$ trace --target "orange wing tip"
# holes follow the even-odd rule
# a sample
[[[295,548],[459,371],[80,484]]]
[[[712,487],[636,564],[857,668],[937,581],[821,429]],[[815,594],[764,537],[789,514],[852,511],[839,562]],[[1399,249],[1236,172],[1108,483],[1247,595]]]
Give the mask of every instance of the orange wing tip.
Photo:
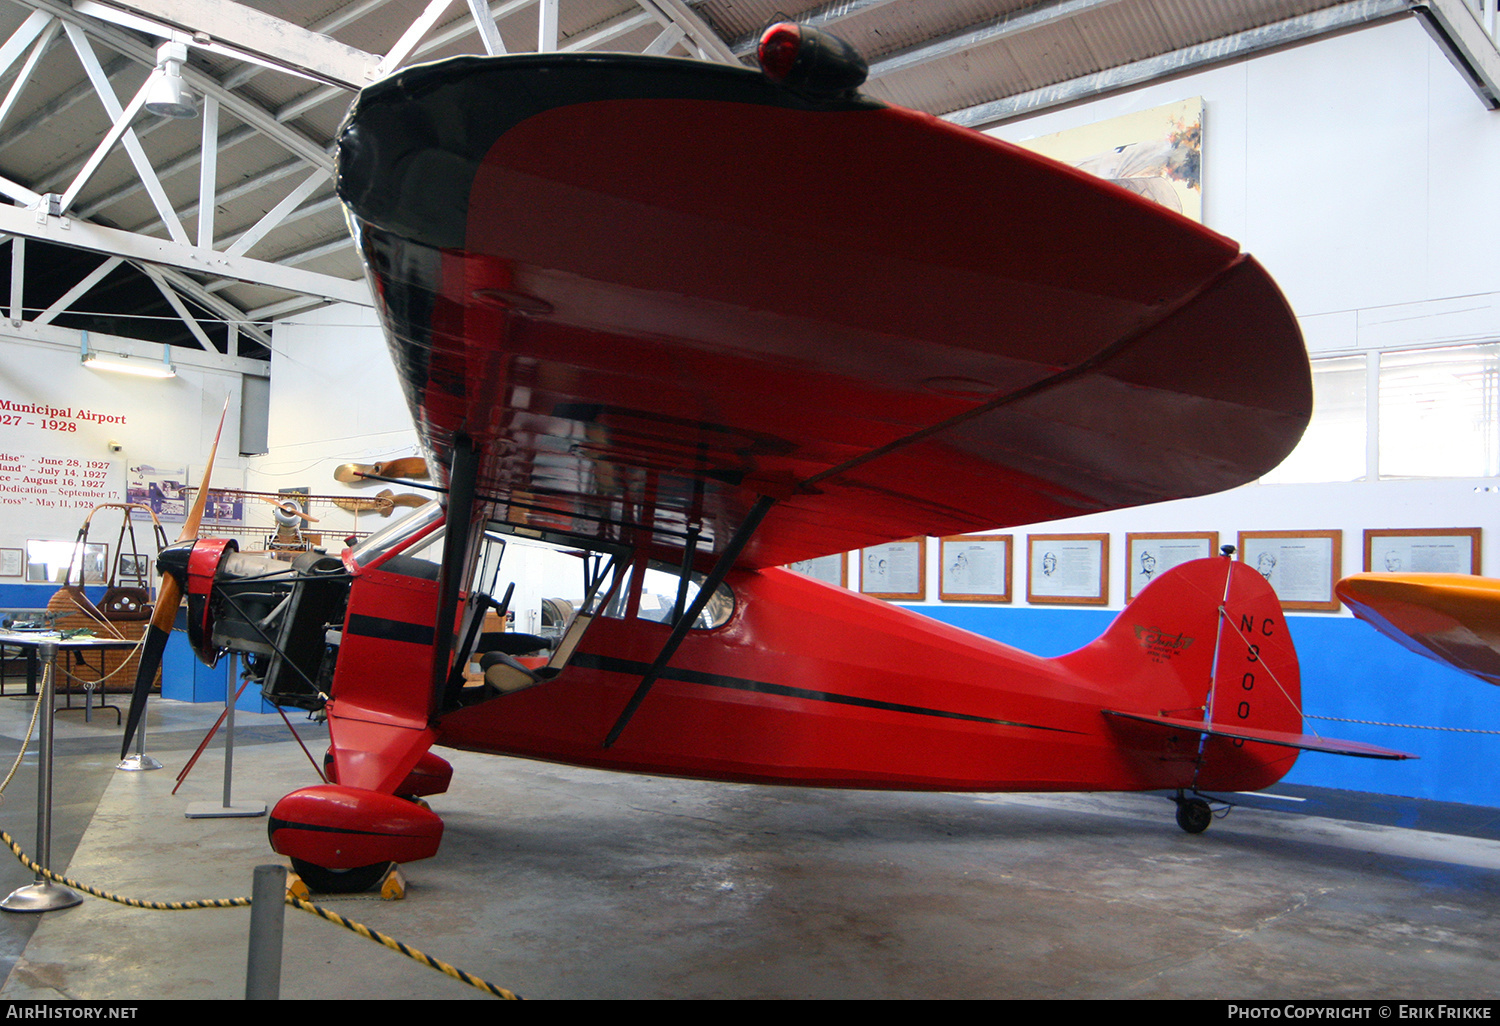
[[[1358,742],[1246,727],[1227,727],[1221,723],[1206,724],[1202,721],[1124,712],[1105,709],[1104,714],[1168,727],[1188,732],[1264,743],[1306,750],[1358,757],[1397,760],[1419,758],[1416,755]]]

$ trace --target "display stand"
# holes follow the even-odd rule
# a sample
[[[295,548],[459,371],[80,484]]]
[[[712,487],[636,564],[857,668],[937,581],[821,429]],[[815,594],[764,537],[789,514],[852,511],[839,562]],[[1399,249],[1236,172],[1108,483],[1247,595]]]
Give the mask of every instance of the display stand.
[[[185,813],[186,818],[246,818],[266,815],[267,807],[265,801],[233,803],[232,798],[232,778],[236,690],[234,686],[237,675],[234,671],[236,656],[232,651],[229,655],[231,663],[226,685],[225,753],[223,793],[222,803],[198,802],[190,804]]]
[[[145,737],[147,729],[147,717],[142,716],[136,735],[136,751],[133,755],[125,757],[115,768],[120,771],[135,772],[163,769],[163,763],[145,753]]]

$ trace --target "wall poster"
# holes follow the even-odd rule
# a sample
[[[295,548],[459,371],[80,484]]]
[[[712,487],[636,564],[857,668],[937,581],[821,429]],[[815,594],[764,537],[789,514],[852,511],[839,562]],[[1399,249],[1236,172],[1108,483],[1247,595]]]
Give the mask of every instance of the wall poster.
[[[1130,601],[1148,584],[1163,573],[1181,563],[1214,555],[1218,547],[1218,532],[1147,532],[1126,534],[1126,600]]]
[[[860,592],[873,597],[905,601],[922,601],[925,597],[925,537],[869,547],[860,551]]]
[[[1081,604],[1108,604],[1108,582],[1109,534],[1080,534],[1076,535],[1028,535],[1028,601],[1034,603]]]
[[[1443,528],[1375,530],[1364,530],[1364,572],[1480,574],[1481,568],[1481,528]]]
[[[1287,531],[1239,532],[1238,539],[1241,560],[1257,569],[1273,588],[1285,610],[1337,611],[1341,606],[1334,592],[1334,584],[1341,574],[1341,530],[1325,531]]]
[[[989,602],[1007,603],[1012,601],[1012,535],[963,535],[940,538],[941,577],[939,598],[943,601]]]

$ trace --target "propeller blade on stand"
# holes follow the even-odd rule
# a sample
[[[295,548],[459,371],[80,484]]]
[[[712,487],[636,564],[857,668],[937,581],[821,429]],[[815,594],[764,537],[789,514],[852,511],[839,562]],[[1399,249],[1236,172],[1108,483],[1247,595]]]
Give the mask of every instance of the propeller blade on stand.
[[[122,760],[128,757],[131,743],[144,712],[149,691],[159,669],[182,596],[181,585],[169,573],[163,576],[155,611],[147,629],[147,637],[141,655],[126,718],[121,754]],[[201,483],[178,538],[178,543],[195,539],[205,511],[211,477],[229,403],[227,396]]]

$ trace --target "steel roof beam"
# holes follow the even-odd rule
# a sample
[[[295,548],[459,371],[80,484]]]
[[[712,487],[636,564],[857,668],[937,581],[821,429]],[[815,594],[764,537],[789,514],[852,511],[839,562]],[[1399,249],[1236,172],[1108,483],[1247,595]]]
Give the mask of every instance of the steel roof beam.
[[[1493,0],[1487,0],[1486,19],[1490,24],[1483,24],[1469,5],[1459,0],[1426,0],[1411,5],[1430,34],[1488,109],[1500,109],[1500,52],[1496,49]]]
[[[36,210],[0,205],[0,232],[44,240],[54,244],[163,265],[198,274],[209,274],[320,297],[332,301],[370,306],[372,301],[365,282],[292,269],[270,262],[203,251],[193,247],[70,218],[45,216],[39,218]]]
[[[643,9],[661,22],[664,27],[679,27],[703,59],[739,66],[741,62],[737,54],[699,15],[682,0],[636,0]]]
[[[211,5],[195,0],[76,0],[76,11],[170,39],[181,33],[184,41],[198,48],[264,64],[278,70],[355,90],[375,79],[380,58],[322,34],[230,0],[215,0]]]
[[[947,120],[970,127],[996,124],[1099,96],[1132,88],[1167,77],[1178,75],[1333,33],[1359,27],[1410,12],[1411,0],[1357,0],[1150,58],[1001,99],[980,104],[942,115]]]

